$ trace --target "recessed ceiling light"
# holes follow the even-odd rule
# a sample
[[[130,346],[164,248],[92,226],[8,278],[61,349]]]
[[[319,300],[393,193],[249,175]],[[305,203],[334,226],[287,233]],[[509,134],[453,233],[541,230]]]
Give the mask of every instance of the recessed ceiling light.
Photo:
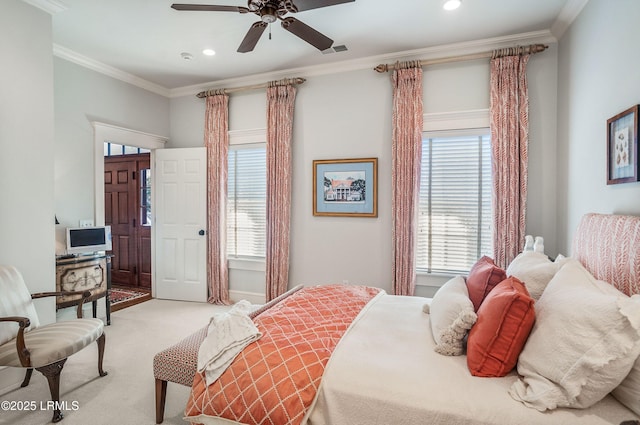
[[[454,10],[460,7],[461,3],[461,0],[448,0],[443,4],[443,8],[446,10]]]
[[[202,52],[203,54],[207,56],[211,56],[215,55],[215,51],[212,49],[204,49]]]

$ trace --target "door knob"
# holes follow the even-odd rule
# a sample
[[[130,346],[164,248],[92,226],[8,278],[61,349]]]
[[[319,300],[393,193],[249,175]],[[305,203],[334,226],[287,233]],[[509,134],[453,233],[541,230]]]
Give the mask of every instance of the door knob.
[[[201,236],[205,235],[206,231],[205,233],[205,230],[201,229],[202,230],[199,230],[198,234]]]

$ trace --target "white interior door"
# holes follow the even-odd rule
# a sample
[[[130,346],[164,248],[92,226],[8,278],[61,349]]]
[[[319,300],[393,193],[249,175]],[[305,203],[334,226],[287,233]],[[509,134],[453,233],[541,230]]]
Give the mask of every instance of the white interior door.
[[[156,298],[177,300],[206,302],[207,298],[206,247],[206,148],[159,149],[155,151],[155,171],[156,209],[155,238]]]

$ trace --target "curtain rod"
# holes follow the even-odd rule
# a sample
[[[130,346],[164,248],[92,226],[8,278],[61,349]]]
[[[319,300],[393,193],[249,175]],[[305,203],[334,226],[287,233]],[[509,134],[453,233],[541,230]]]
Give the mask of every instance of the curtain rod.
[[[421,66],[431,65],[455,62],[498,57],[516,55],[533,54],[541,52],[548,48],[548,45],[538,44],[534,44],[530,45],[499,49],[491,51],[473,54],[463,55],[433,59],[421,60],[419,62]],[[380,73],[387,72],[395,69],[396,64],[380,64],[373,69]]]
[[[278,85],[293,84],[297,85],[302,84],[307,80],[303,78],[297,77],[295,78],[285,79],[272,82],[238,87],[225,89],[212,89],[200,92],[196,96],[199,98],[205,98],[205,97],[217,94],[229,94],[229,93],[267,88],[272,85]]]

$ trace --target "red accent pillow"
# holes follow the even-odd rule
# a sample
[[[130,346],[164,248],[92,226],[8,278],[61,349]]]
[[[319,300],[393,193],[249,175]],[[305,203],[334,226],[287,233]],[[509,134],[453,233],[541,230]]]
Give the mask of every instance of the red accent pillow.
[[[470,331],[467,344],[467,364],[472,375],[484,377],[499,377],[507,375],[515,366],[535,321],[534,301],[521,281],[514,277],[510,277],[497,285],[488,295],[477,313],[477,321]]]
[[[470,299],[473,303],[475,312],[477,313],[484,299],[495,286],[507,278],[505,271],[497,266],[491,258],[483,255],[474,265],[470,271],[466,281]]]

